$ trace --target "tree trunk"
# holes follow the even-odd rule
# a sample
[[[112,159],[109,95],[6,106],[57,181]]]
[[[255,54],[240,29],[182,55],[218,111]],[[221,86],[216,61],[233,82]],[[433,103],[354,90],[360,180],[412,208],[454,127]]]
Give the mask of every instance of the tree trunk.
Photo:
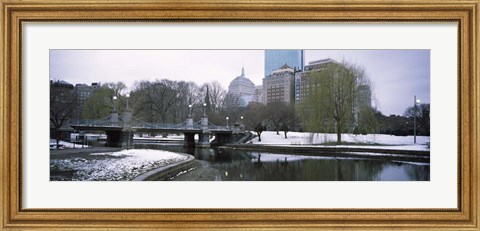
[[[285,139],[287,139],[287,131],[284,131]]]
[[[276,130],[277,135],[281,135],[279,133],[279,129],[276,129]]]
[[[261,133],[257,132],[258,137],[258,141],[261,142]]]
[[[56,149],[59,149],[59,143],[60,133],[59,128],[55,128],[55,133],[56,145]]]
[[[340,145],[341,143],[341,131],[338,127],[337,129],[337,145]]]

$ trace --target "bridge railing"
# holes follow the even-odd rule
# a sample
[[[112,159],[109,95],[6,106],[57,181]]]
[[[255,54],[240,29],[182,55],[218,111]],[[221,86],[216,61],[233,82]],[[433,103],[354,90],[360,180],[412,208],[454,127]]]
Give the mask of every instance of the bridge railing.
[[[201,126],[198,124],[194,124],[190,126],[188,126],[186,121],[179,124],[163,123],[152,123],[143,121],[138,119],[134,119],[132,122],[131,126],[135,128],[154,129],[176,129],[180,130],[189,129],[201,129]]]
[[[189,130],[199,130],[205,128],[201,125],[201,121],[196,122],[192,124],[188,125],[186,121],[178,124],[164,123],[152,123],[143,121],[136,118],[132,117],[128,125],[129,127],[139,129],[156,129]],[[69,125],[83,126],[88,127],[118,127],[127,126],[124,122],[121,116],[118,120],[118,122],[114,123],[111,121],[110,117],[100,119],[96,120],[75,120],[69,121]],[[231,131],[233,127],[223,126],[218,126],[209,122],[208,127],[209,130],[222,131]]]
[[[225,126],[220,126],[213,124],[209,122],[208,129],[211,130],[226,131],[230,131],[231,129],[231,127]]]
[[[70,125],[85,126],[93,127],[97,126],[110,127],[115,127],[120,126],[118,125],[123,123],[120,121],[117,123],[112,123],[109,117],[105,118],[96,120],[83,119],[77,120],[71,120],[67,123]]]

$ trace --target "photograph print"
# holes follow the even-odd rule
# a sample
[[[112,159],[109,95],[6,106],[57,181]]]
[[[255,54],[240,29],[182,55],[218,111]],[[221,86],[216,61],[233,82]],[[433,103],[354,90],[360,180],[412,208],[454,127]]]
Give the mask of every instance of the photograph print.
[[[430,49],[374,50],[122,50],[68,50],[49,50],[50,99],[50,181],[430,181]]]

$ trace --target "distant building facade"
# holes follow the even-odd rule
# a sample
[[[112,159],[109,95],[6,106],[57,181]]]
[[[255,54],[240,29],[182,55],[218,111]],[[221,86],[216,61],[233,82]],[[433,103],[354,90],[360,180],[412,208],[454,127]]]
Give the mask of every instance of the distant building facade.
[[[255,89],[254,101],[258,103],[262,103],[264,102],[263,99],[263,85],[258,85],[260,86],[256,86]]]
[[[74,85],[63,80],[59,80],[55,81],[54,80],[50,80],[50,87],[53,88],[57,89],[61,89],[61,93],[62,92],[66,90],[70,90],[74,89]]]
[[[93,83],[90,85],[82,84],[78,84],[74,85],[62,80],[55,81],[51,80],[50,86],[52,91],[59,95],[55,97],[55,100],[64,100],[64,96],[68,94],[74,95],[75,99],[76,109],[70,118],[76,120],[81,119],[84,105],[88,98],[93,94],[94,90],[100,87],[100,83]]]
[[[233,80],[230,83],[228,89],[228,94],[231,96],[239,99],[238,106],[244,106],[248,105],[249,102],[254,101],[255,91],[255,84],[249,79],[245,76],[244,68],[242,67],[241,75],[237,77]]]
[[[369,85],[361,85],[357,87],[357,104],[359,108],[371,108],[372,106],[372,99],[371,101],[372,95],[371,90]]]
[[[263,79],[263,102],[266,104],[279,101],[287,103],[293,102],[294,84],[295,70],[287,64],[285,64],[274,71]]]
[[[327,58],[328,59],[323,59],[310,62],[304,67],[304,71],[298,72],[295,75],[295,101],[298,102],[302,101],[305,98],[309,96],[310,92],[312,92],[316,86],[314,86],[311,80],[312,74],[320,72],[326,68],[330,65],[337,62],[333,59]]]
[[[95,89],[99,88],[100,87],[100,83],[92,83],[90,86],[85,84],[76,84],[75,87],[76,95],[79,108],[73,117],[73,119],[80,119],[83,111],[84,105],[87,99],[91,96]]]
[[[294,70],[303,70],[304,64],[304,50],[265,50],[265,66],[264,70],[265,72],[265,76],[270,76],[273,72],[275,70],[279,67],[286,63]]]

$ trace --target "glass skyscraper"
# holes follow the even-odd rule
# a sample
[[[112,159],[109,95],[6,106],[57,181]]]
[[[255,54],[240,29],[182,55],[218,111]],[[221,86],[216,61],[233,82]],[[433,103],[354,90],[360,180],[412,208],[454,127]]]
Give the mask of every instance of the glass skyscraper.
[[[286,64],[289,66],[298,70],[303,70],[304,64],[304,50],[265,50],[265,76],[269,76],[272,72],[272,71],[277,69]]]

